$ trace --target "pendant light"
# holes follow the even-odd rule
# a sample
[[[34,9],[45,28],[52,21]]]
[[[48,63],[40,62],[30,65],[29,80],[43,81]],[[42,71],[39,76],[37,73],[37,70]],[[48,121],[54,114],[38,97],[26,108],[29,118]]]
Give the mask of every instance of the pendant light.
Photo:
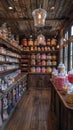
[[[47,14],[47,12],[43,9],[42,9],[40,5],[40,8],[36,9],[32,12],[32,15],[34,19],[34,26],[37,27],[43,27],[45,25],[45,21]]]

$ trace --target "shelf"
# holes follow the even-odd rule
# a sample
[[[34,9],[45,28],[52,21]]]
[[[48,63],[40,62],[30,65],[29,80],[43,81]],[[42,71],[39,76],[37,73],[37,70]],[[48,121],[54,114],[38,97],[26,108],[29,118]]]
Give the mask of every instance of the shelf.
[[[56,53],[60,50],[56,50],[54,51],[22,51],[22,53],[26,53],[26,52],[30,54],[33,53]]]
[[[55,65],[29,65],[32,67],[53,67],[57,65]]]
[[[15,105],[14,103],[9,114],[8,115],[8,119],[4,120],[3,119],[3,123],[1,127],[0,126],[0,130],[3,130],[7,124],[11,117],[18,103],[21,99],[21,98],[24,94],[25,90],[26,92],[27,79],[26,80],[27,73],[22,73],[20,74],[15,78],[15,82],[11,85],[10,84],[10,88],[9,86],[5,91],[4,90],[2,96],[0,97],[1,99],[5,96],[3,95],[7,95],[11,90],[14,90],[12,89],[18,86],[16,85],[21,83],[20,82],[25,80],[24,86],[23,87],[24,89],[22,93],[21,92],[21,96],[19,96],[19,97],[15,103]],[[1,108],[2,113],[1,111],[1,115],[3,115],[3,112]],[[12,99],[11,99],[13,102],[13,93],[12,95]],[[3,107],[3,104],[2,105]],[[7,109],[6,108],[6,110],[7,110]]]
[[[17,68],[15,69],[8,70],[1,72],[0,71],[0,76],[7,75],[7,74],[17,70],[21,68]]]
[[[3,95],[6,94],[16,85],[22,80],[24,79],[22,78],[25,78],[27,74],[28,73],[22,73],[18,75],[15,79],[14,83],[11,85],[10,84],[10,88],[9,86],[5,91],[1,91],[0,94],[0,99],[2,99]]]
[[[5,54],[1,53],[0,54],[0,55],[5,56],[12,57],[17,59],[21,59],[21,57],[17,57]]]
[[[19,53],[21,53],[21,50],[17,47],[14,46],[7,41],[8,40],[2,39],[0,36],[0,44],[3,45],[4,45],[8,48],[14,51],[14,50]]]
[[[21,64],[22,67],[28,67],[26,63],[26,65]]]
[[[31,45],[23,46],[24,48],[31,47],[48,47],[57,46],[55,45],[44,45],[40,44],[38,45]]]
[[[4,92],[3,90],[3,94],[6,94],[10,91],[15,87],[15,85],[19,84],[20,81],[24,79],[22,78],[25,78],[27,74],[28,73],[24,74],[26,73],[22,73],[18,75],[15,79],[14,83],[11,85],[10,84],[10,88],[9,86]]]
[[[29,61],[27,60],[23,60],[25,61],[21,61],[21,63],[29,63]]]
[[[1,53],[0,54],[0,55],[5,56],[11,57],[17,59],[21,59],[21,57],[17,57],[5,54]]]
[[[45,44],[47,45],[40,44],[38,45],[31,45],[23,46],[24,48],[31,47],[56,47],[56,45],[53,45],[49,44],[51,45]]]
[[[4,61],[0,61],[0,64],[21,64],[18,62],[14,62]]]
[[[47,75],[52,73],[48,72],[50,73],[44,72],[46,73],[40,72],[28,72],[28,74],[32,74],[39,75],[37,74],[42,75]]]
[[[45,58],[47,59],[35,58],[30,58],[32,62],[32,60],[38,61],[39,59],[40,62],[44,60],[45,61],[49,61],[47,60],[52,61],[56,61],[58,59],[53,60],[55,59],[49,59]]]

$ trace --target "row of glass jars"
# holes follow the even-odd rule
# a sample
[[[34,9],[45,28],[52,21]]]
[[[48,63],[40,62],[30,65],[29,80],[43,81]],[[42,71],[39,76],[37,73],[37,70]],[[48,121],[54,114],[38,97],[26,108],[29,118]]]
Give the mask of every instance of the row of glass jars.
[[[31,59],[31,65],[42,65],[46,66],[47,65],[55,65],[56,67],[57,63],[56,61],[52,61],[48,60],[47,61],[43,60],[42,61],[40,60],[36,60],[36,61],[33,59]]]
[[[18,69],[19,67],[19,65],[16,65],[12,64],[14,65],[4,64],[2,65],[0,65],[0,72],[2,72],[7,70]]]
[[[56,50],[55,47],[50,47],[44,46],[46,47],[41,47],[37,46],[39,47],[23,47],[23,50],[28,51],[55,51]]]
[[[0,52],[1,54],[5,54],[11,56],[19,58],[21,58],[21,56],[19,54],[11,52],[12,51],[9,51],[2,47],[0,47]]]
[[[22,39],[21,45],[22,44],[24,46],[28,46],[39,45],[38,40],[37,39],[33,41],[33,39],[31,37],[27,42],[27,39]],[[57,44],[57,40],[55,38],[51,39],[47,39],[47,42],[45,39],[43,43],[40,44],[45,45],[56,45]]]
[[[6,62],[4,61],[8,62],[7,61],[11,62],[15,62],[18,63],[20,61],[18,59],[9,57],[7,55],[6,57],[1,55],[0,56],[0,61],[4,62],[2,61]]]
[[[36,73],[34,72],[38,72],[41,73],[39,72],[46,73],[44,72],[48,73],[51,73],[52,72],[52,68],[50,67],[31,67],[31,72]]]
[[[0,128],[2,126],[4,121],[7,120],[10,114],[18,101],[23,93],[26,89],[25,85],[24,87],[24,82],[20,82],[22,83],[18,83],[20,84],[16,86],[10,91],[5,95],[4,94],[1,100],[0,98]]]
[[[49,60],[47,59],[52,60],[56,60],[56,55],[46,54],[45,53],[43,54],[37,53],[39,54],[31,54],[31,59],[43,59],[44,60],[46,59]]]

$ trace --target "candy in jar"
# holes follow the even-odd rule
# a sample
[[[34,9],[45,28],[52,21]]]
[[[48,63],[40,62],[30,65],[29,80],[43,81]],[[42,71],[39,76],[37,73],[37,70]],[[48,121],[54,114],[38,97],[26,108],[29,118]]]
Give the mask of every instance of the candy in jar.
[[[37,67],[36,70],[36,72],[41,72],[41,68],[39,67]]]
[[[5,95],[4,94],[3,101],[3,120],[6,120],[8,118],[8,114],[7,110],[8,106],[7,96]]]
[[[44,74],[46,71],[45,66],[44,68],[43,66],[41,70]]]
[[[62,63],[60,63],[58,67],[58,72],[61,73],[59,72],[64,72],[65,70],[65,65]]]
[[[3,121],[2,123],[1,111],[1,99],[0,102],[0,126],[1,128]]]
[[[62,90],[63,87],[67,79],[66,76],[58,75],[56,79],[56,86],[58,90]]]
[[[68,78],[69,82],[73,84],[73,68],[72,70],[68,72]]]

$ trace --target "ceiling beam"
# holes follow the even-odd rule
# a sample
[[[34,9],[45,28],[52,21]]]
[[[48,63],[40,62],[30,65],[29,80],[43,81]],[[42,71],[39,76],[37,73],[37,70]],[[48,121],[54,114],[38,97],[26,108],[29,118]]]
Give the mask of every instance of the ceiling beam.
[[[26,17],[22,18],[6,18],[0,17],[1,20],[4,21],[17,21],[15,22],[20,21],[28,21],[26,20],[30,21],[33,21],[33,19],[27,18]],[[69,20],[69,18],[56,18],[48,19],[47,17],[46,21],[58,21]]]

